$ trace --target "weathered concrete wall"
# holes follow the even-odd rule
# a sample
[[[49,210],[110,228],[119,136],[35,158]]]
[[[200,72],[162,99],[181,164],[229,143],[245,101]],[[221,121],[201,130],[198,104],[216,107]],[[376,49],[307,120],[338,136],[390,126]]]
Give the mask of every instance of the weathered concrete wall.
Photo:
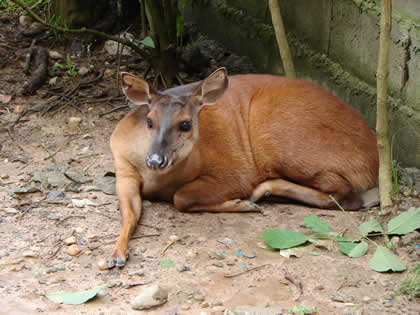
[[[299,77],[315,81],[359,110],[373,129],[376,121],[376,73],[379,39],[380,0],[279,0],[295,63]],[[407,165],[420,167],[420,0],[394,0],[393,21],[389,84],[389,96],[392,133],[395,137],[393,148],[395,157]],[[272,26],[267,0],[254,1],[250,0],[211,0],[193,8],[191,14],[202,30],[211,36],[220,40],[228,47],[239,54],[251,56],[260,72],[284,74]]]

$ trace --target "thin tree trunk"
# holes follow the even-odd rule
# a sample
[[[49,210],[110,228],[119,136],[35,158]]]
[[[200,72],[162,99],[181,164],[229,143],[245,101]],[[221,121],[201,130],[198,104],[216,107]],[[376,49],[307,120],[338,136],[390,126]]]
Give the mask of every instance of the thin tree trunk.
[[[379,155],[379,185],[381,204],[382,207],[391,206],[392,202],[391,193],[392,195],[392,178],[390,152],[387,101],[387,84],[389,69],[389,53],[390,39],[392,24],[392,4],[391,0],[382,0],[381,16],[380,23],[380,42],[377,75],[377,122],[376,127],[377,139],[377,143]]]
[[[271,14],[273,26],[274,28],[277,41],[284,68],[287,77],[296,78],[296,73],[294,68],[293,61],[290,50],[287,40],[284,26],[280,10],[279,4],[279,0],[269,0],[269,6]]]

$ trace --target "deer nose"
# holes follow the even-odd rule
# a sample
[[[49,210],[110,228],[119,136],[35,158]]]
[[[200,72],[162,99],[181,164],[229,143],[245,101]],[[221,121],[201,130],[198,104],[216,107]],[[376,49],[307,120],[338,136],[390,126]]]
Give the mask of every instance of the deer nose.
[[[168,159],[165,155],[161,155],[154,153],[152,154],[148,154],[146,157],[146,163],[147,167],[151,169],[155,169],[159,168],[161,169],[165,168],[168,164]]]

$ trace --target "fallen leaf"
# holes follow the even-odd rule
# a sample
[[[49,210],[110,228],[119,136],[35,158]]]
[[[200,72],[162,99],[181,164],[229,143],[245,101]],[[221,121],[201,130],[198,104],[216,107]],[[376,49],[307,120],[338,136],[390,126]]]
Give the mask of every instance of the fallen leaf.
[[[391,270],[395,272],[398,272],[406,270],[406,264],[391,252],[390,250],[383,246],[378,246],[377,250],[369,262],[369,267],[374,270],[380,272],[385,272]]]
[[[46,296],[47,298],[55,303],[64,304],[77,305],[82,304],[95,297],[99,291],[107,285],[108,284],[103,284],[93,289],[89,290],[67,293],[69,292],[60,291],[53,293],[47,294]]]

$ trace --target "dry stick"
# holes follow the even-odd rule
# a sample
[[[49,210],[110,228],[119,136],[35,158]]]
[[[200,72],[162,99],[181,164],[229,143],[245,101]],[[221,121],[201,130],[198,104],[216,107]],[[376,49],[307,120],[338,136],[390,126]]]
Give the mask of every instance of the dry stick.
[[[287,274],[285,276],[286,281],[287,280],[298,288],[299,292],[297,298],[296,296],[295,301],[298,301],[303,293],[303,287],[301,282],[296,283],[292,277]]]
[[[125,108],[129,107],[129,105],[120,105],[122,106],[118,106],[110,110],[99,114],[99,117],[102,117],[109,114],[119,110]]]
[[[281,14],[278,0],[269,0],[269,5],[272,18],[272,21],[277,41],[284,68],[287,76],[291,78],[296,78],[296,73],[294,68],[293,61],[288,43],[282,18]]]
[[[40,17],[23,2],[19,0],[9,0],[12,2],[20,6],[26,11],[38,22],[46,26],[51,29],[64,33],[81,34],[89,33],[94,35],[121,43],[129,47],[145,59],[149,58],[149,55],[142,49],[139,46],[127,39],[116,36],[110,35],[109,34],[92,29],[83,28],[79,29],[71,29],[65,28],[55,25],[50,24],[44,20]]]
[[[247,269],[237,273],[229,274],[225,274],[224,277],[227,278],[232,278],[249,272],[252,271],[258,270],[264,267],[269,266],[273,266],[270,264],[264,264],[262,265],[250,268],[247,268]]]
[[[379,157],[379,186],[381,203],[381,207],[391,206],[392,202],[390,188],[392,188],[391,153],[390,149],[389,136],[388,115],[387,100],[388,96],[387,91],[388,87],[387,82],[389,71],[389,55],[390,37],[392,25],[392,0],[382,0],[381,5],[380,34],[380,42],[377,72],[377,117],[376,126],[377,142]]]
[[[65,221],[72,218],[78,218],[83,219],[87,218],[85,216],[77,215],[71,215],[69,216],[68,216],[57,221],[56,224],[57,226],[61,224]]]
[[[183,239],[184,238],[181,238],[174,240],[167,244],[163,250],[161,252],[161,256],[163,256],[169,247],[176,243],[177,242]]]
[[[47,160],[53,157],[64,148],[72,141],[75,139],[68,139],[65,143],[54,152],[47,157],[43,159],[46,160]]]

